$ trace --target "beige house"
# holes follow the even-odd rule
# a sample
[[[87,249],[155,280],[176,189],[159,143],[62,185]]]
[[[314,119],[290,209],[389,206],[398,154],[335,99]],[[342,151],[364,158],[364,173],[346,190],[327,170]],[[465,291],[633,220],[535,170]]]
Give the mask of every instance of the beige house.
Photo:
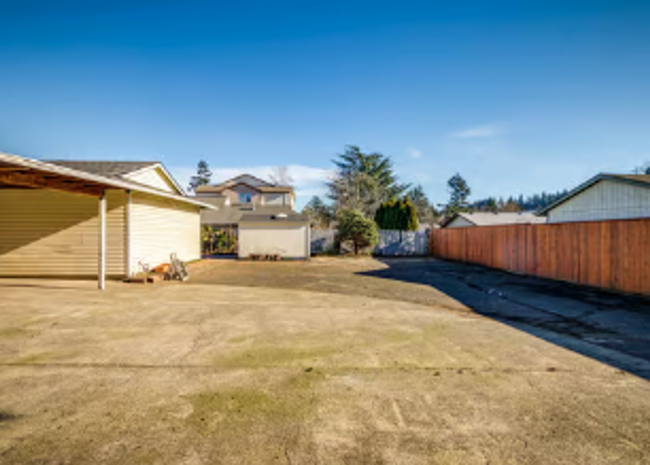
[[[196,189],[196,199],[216,206],[219,210],[203,211],[201,215],[201,224],[217,229],[225,229],[237,236],[237,255],[242,259],[256,254],[269,255],[277,254],[285,258],[307,258],[311,255],[309,218],[294,211],[295,195],[292,187],[275,185],[248,174],[244,174],[217,185],[201,186]]]
[[[188,197],[161,163],[153,162],[41,161],[0,153],[0,277],[15,276],[98,276],[102,288],[104,277],[125,277],[170,261],[171,252],[186,261],[200,258],[200,210],[217,208]]]
[[[623,219],[650,218],[650,175],[627,175],[599,174],[573,190],[563,197],[540,211],[540,215],[545,215],[550,223],[559,223],[585,221],[597,221]]]
[[[231,220],[222,212],[229,211],[249,211],[261,207],[266,207],[279,211],[291,211],[294,207],[295,195],[292,187],[275,185],[249,174],[243,174],[217,185],[199,186],[196,190],[196,197],[218,206],[227,208],[218,210],[222,213],[217,214],[203,215],[208,220],[202,223],[219,224],[225,224],[220,220]]]
[[[546,222],[546,218],[541,218],[530,212],[500,212],[496,213],[488,212],[476,212],[472,213],[457,213],[444,221],[441,225],[442,228],[459,228],[503,225],[520,224],[537,224]]]

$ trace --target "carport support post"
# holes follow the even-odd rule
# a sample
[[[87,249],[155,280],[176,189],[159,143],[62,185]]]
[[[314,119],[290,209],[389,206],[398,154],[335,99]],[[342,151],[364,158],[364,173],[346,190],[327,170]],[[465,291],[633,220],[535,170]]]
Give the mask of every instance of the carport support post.
[[[99,231],[98,264],[98,287],[101,291],[105,289],[106,252],[106,198],[105,191],[102,191],[98,204]]]

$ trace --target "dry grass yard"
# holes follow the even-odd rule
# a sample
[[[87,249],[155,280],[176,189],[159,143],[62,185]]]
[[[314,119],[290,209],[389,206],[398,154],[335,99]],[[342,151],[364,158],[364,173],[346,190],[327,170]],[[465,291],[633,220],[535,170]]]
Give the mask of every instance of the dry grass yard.
[[[216,260],[194,264],[190,282],[150,286],[109,283],[106,292],[96,292],[94,282],[0,279],[0,463],[113,464],[264,464],[275,463],[298,464],[630,464],[650,462],[650,360],[647,355],[650,314],[645,300],[583,291],[538,281],[427,260],[371,260],[320,259],[305,263],[246,263]]]

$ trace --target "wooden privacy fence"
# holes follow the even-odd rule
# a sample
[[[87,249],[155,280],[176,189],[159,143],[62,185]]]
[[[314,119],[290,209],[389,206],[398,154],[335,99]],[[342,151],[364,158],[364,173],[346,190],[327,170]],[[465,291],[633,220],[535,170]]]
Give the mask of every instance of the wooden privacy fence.
[[[517,225],[438,229],[432,230],[430,237],[430,248],[432,255],[441,258],[483,265],[519,273],[628,292],[650,294],[650,219],[527,225]]]

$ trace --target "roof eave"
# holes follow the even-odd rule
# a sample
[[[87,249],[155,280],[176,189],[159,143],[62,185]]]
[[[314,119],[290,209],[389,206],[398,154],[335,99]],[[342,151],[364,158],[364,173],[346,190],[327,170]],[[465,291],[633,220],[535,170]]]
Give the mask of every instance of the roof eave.
[[[0,152],[0,161],[10,164],[25,168],[48,172],[55,174],[65,175],[103,185],[107,188],[114,188],[128,190],[150,194],[157,196],[171,199],[208,209],[215,210],[219,210],[215,206],[195,201],[183,196],[164,192],[156,189],[134,184],[129,182],[90,173],[75,169],[10,154]]]

